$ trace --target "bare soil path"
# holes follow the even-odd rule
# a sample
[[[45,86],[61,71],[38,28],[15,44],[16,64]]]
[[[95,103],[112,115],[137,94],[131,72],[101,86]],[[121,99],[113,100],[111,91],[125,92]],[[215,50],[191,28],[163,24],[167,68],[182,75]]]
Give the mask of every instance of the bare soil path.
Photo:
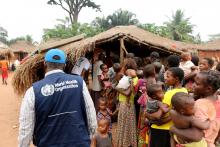
[[[17,145],[18,127],[18,119],[20,106],[21,98],[15,95],[14,91],[11,84],[11,80],[13,75],[12,73],[9,74],[8,85],[2,85],[1,80],[0,81],[0,147],[16,147]]]

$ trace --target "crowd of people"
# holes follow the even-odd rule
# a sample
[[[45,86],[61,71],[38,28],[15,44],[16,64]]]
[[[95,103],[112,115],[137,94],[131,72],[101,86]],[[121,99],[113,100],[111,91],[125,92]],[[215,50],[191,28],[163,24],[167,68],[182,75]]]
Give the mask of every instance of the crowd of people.
[[[97,113],[98,122],[104,119],[108,120],[108,129],[106,129],[106,138],[111,137],[112,122],[117,120],[117,125],[115,137],[115,147],[148,147],[173,147],[177,146],[194,147],[214,147],[218,140],[218,134],[220,126],[219,114],[220,112],[220,105],[218,97],[218,90],[220,87],[220,77],[219,68],[220,64],[216,63],[211,58],[206,58],[200,59],[196,56],[192,56],[188,51],[179,56],[175,55],[170,55],[167,59],[167,66],[163,65],[157,52],[152,52],[150,57],[142,59],[133,55],[132,53],[128,53],[123,63],[121,64],[112,61],[112,66],[108,66],[105,61],[105,55],[101,53],[94,65],[93,72],[93,76],[92,97]],[[95,135],[92,142],[99,142],[101,139]],[[104,134],[102,131],[97,134]]]
[[[123,63],[119,63],[118,58],[111,58],[109,53],[100,53],[95,60],[93,66],[90,65],[91,56],[81,57],[76,63],[72,70],[72,75],[63,73],[62,70],[65,64],[65,55],[55,50],[47,53],[45,57],[47,72],[44,79],[35,83],[26,93],[21,107],[19,140],[20,146],[25,147],[29,144],[32,136],[34,136],[35,145],[39,146],[56,146],[63,145],[70,146],[74,144],[79,146],[104,147],[203,147],[215,147],[219,140],[220,118],[220,101],[219,97],[220,81],[220,64],[215,62],[209,58],[200,59],[187,52],[183,52],[180,56],[172,55],[166,58],[167,64],[163,64],[160,60],[160,55],[156,52],[152,52],[149,57],[143,58],[135,57],[134,53],[128,53]],[[92,66],[92,82],[90,93],[85,85],[89,83],[82,80],[89,81],[88,73]],[[116,133],[112,133],[112,123],[117,122]],[[79,134],[73,134],[71,128],[73,130]]]

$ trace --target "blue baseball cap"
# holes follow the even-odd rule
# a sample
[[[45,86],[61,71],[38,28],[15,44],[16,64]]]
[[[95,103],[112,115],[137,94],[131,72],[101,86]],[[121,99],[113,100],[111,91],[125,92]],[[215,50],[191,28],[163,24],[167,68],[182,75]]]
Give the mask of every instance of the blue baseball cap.
[[[59,49],[52,49],[48,51],[45,56],[45,62],[59,63],[64,64],[66,63],[66,56],[65,52]]]

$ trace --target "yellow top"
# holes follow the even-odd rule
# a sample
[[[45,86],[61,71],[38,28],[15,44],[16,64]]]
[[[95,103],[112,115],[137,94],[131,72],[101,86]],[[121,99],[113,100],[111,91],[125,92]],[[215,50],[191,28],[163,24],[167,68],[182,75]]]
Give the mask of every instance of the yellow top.
[[[181,92],[183,92],[188,93],[186,88],[177,88],[179,89],[175,89],[169,90],[165,93],[164,98],[162,102],[166,104],[170,107],[170,109],[172,108],[171,103],[172,96],[176,93]],[[155,124],[154,123],[151,127],[155,129],[167,130],[171,129],[169,128],[174,124],[172,123],[174,122],[170,121],[164,124],[159,126]]]
[[[126,102],[127,96],[123,95],[124,94],[119,93],[119,102]],[[132,79],[134,87],[135,86],[136,86],[138,82],[138,77],[136,77]],[[133,91],[130,97],[130,103],[133,104],[134,102],[134,96],[135,96]]]

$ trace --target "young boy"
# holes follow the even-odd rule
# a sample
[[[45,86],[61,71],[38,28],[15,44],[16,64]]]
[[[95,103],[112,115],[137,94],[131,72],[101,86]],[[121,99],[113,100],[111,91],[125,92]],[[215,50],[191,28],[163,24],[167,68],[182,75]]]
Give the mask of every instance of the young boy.
[[[209,120],[203,121],[200,120],[195,118],[194,115],[195,111],[194,110],[194,106],[195,102],[193,98],[190,98],[188,94],[183,92],[177,92],[172,98],[171,102],[172,106],[172,110],[170,111],[170,115],[175,127],[179,129],[183,129],[192,128],[196,129],[202,133],[203,130],[208,129],[210,125],[210,121]],[[171,136],[171,147],[176,147],[177,144],[186,147],[207,147],[207,144],[204,138],[197,142],[188,143],[188,140],[184,139],[186,138],[181,138],[181,136],[178,136],[174,134],[175,135]]]
[[[109,133],[108,131],[109,129],[109,121],[106,119],[100,119],[98,122],[98,127],[97,132],[93,137],[91,141],[91,147],[114,147],[112,139],[112,137]]]
[[[214,61],[212,59],[208,58],[204,58],[200,61],[199,66],[200,71],[207,71],[211,70],[214,64]]]

